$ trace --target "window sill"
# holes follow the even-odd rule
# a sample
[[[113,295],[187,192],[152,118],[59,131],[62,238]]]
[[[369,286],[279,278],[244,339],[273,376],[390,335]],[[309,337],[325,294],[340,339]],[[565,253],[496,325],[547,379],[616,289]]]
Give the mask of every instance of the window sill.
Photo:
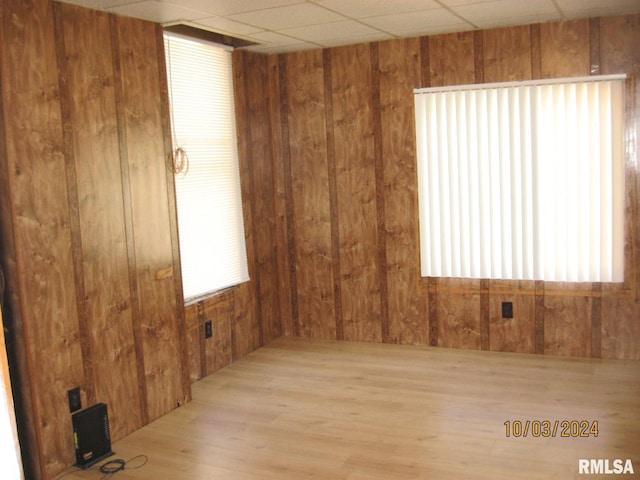
[[[185,307],[186,307],[206,301],[211,300],[222,300],[225,296],[229,295],[239,287],[239,285],[233,286],[207,293],[200,296],[189,299],[184,302]]]

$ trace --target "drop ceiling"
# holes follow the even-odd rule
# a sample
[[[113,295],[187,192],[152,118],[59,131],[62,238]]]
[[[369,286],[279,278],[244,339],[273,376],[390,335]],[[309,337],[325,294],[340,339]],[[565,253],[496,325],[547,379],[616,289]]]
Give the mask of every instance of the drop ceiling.
[[[256,44],[245,48],[262,53],[278,53],[400,38],[532,23],[591,17],[640,13],[640,0],[145,0],[141,1],[121,0],[64,0],[65,2],[126,16],[135,17],[167,25],[182,23],[206,30],[247,40]]]

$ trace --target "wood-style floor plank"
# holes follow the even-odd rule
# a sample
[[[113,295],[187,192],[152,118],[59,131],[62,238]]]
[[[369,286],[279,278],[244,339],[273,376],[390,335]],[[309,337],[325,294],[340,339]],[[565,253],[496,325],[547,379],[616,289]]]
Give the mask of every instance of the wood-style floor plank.
[[[288,337],[277,340],[193,385],[193,401],[113,445],[118,458],[128,459],[141,454],[149,456],[146,466],[117,473],[117,480],[151,479],[300,480],[306,479],[385,480],[431,479],[579,479],[578,459],[630,459],[636,475],[640,474],[640,362],[582,359],[423,347],[310,340]],[[598,421],[599,435],[585,438],[560,438],[534,437],[506,437],[505,421]],[[67,474],[64,479],[95,479],[99,472],[84,471]]]

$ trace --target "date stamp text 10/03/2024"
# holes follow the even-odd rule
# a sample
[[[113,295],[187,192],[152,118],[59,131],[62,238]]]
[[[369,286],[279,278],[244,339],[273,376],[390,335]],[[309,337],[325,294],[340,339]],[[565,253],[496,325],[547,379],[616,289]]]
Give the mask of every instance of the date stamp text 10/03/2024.
[[[599,433],[598,421],[576,420],[508,420],[504,422],[505,430],[505,436],[518,438],[531,437],[539,437],[548,438],[552,437],[571,438],[582,438],[597,437]]]

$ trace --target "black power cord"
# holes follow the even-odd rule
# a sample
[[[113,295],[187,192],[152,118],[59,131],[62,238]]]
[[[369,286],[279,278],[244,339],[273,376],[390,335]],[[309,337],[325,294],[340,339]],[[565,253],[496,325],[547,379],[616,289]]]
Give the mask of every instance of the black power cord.
[[[100,480],[107,480],[117,473],[124,470],[125,468],[132,470],[142,468],[148,461],[148,457],[145,455],[138,455],[126,461],[122,459],[114,459],[106,462],[99,466],[95,466],[86,470],[91,471],[98,471],[103,474]],[[78,471],[82,471],[84,469],[76,469],[65,473],[57,478],[59,480]],[[130,466],[130,463],[142,458],[142,463],[134,466]]]
[[[126,462],[122,459],[116,459],[107,462],[101,465],[99,469],[101,473],[112,475],[120,471],[125,469]]]
[[[118,472],[125,470],[125,466],[130,470],[142,468],[148,461],[148,457],[145,455],[138,455],[126,461],[122,459],[116,459],[108,461],[103,464],[99,467],[99,471],[104,474],[101,480],[106,480],[110,478]],[[143,459],[142,463],[138,465],[134,466],[128,466],[131,462],[138,459]]]

